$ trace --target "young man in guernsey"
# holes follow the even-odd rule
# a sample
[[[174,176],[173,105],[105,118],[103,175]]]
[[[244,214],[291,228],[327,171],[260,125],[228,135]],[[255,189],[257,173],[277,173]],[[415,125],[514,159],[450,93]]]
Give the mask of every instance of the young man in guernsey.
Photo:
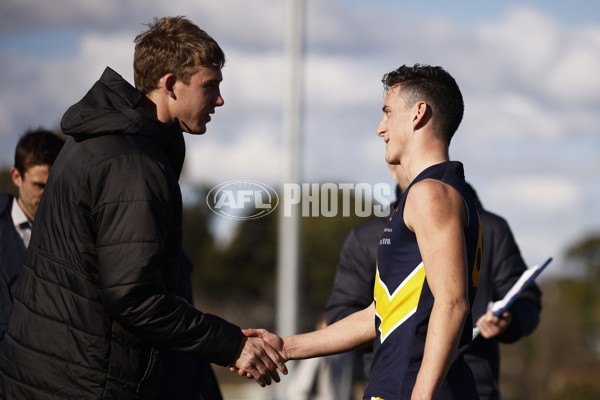
[[[463,358],[463,354],[471,342],[471,319],[470,312],[479,278],[482,238],[476,206],[465,183],[462,163],[449,160],[449,144],[462,119],[464,106],[461,93],[455,81],[443,68],[416,64],[412,66],[403,66],[385,75],[383,81],[386,92],[382,118],[376,133],[386,141],[386,162],[401,167],[411,184],[402,195],[381,236],[377,259],[377,275],[375,280],[374,301],[370,306],[320,330],[281,339],[263,330],[244,330],[245,335],[263,337],[290,359],[302,359],[343,352],[373,343],[374,356],[368,385],[363,399],[478,399],[473,377]]]

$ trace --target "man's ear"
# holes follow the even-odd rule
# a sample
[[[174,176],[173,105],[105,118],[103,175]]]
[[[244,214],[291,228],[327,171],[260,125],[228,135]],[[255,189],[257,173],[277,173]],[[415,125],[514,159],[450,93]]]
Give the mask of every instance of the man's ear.
[[[169,73],[164,75],[159,79],[158,89],[169,95],[170,97],[175,98],[174,89],[174,87],[177,81],[177,77],[173,73]]]
[[[13,182],[16,187],[20,188],[20,187],[22,183],[22,178],[20,173],[17,168],[13,167],[10,172],[11,173],[11,177]]]
[[[423,101],[418,101],[413,108],[414,112],[413,117],[413,126],[415,130],[421,128],[427,124],[431,117],[431,110],[427,104],[427,103]]]

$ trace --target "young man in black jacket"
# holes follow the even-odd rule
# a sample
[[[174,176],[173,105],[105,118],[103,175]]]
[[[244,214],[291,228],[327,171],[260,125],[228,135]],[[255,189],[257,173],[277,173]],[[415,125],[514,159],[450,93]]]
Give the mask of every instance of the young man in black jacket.
[[[179,351],[225,366],[232,365],[248,370],[261,386],[279,380],[277,369],[285,372],[284,360],[278,352],[261,339],[244,337],[239,327],[211,314],[202,313],[175,293],[182,237],[182,205],[178,179],[183,165],[185,149],[182,131],[203,135],[212,113],[224,103],[219,90],[225,58],[220,46],[205,32],[183,17],[157,19],[135,41],[134,68],[135,88],[108,67],[83,99],[65,112],[61,124],[63,132],[70,137],[53,167],[37,215],[14,307],[0,357],[1,397],[13,399],[151,399],[156,397],[160,349]]]
[[[484,209],[474,190],[471,190],[480,214],[483,233],[482,269],[477,293],[472,310],[473,320],[479,327],[486,326],[485,333],[474,340],[470,348],[465,354],[465,358],[474,375],[480,400],[499,400],[499,343],[511,343],[531,333],[537,327],[541,307],[540,300],[541,294],[535,283],[528,287],[511,306],[508,313],[499,318],[494,317],[486,313],[488,303],[503,298],[510,288],[518,279],[526,267],[512,233],[507,223],[503,218]],[[328,325],[338,321],[370,304],[372,300],[379,238],[386,224],[386,218],[372,218],[355,227],[347,237],[342,249],[331,294],[325,309],[325,313]],[[354,354],[361,358],[359,363],[362,368],[362,375],[358,380],[368,380],[373,351],[366,349]],[[391,167],[392,175],[399,184],[398,188],[405,189],[408,185],[405,175],[395,173],[399,167]]]

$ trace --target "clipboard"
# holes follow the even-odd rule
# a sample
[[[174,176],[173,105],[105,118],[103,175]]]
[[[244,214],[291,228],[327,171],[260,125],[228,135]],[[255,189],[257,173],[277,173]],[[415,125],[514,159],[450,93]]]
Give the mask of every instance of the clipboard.
[[[495,302],[490,302],[487,309],[493,311],[495,316],[499,316],[509,308],[515,300],[539,275],[548,265],[552,261],[552,257],[549,257],[543,264],[539,264],[525,270],[520,277],[502,299]],[[475,339],[479,334],[479,329],[474,326],[472,339]]]

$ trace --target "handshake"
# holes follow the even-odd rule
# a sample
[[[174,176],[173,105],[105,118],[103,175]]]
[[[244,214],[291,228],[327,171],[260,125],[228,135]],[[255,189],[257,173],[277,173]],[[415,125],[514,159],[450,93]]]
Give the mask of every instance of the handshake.
[[[259,385],[263,387],[271,384],[272,380],[279,383],[280,379],[277,370],[281,371],[285,376],[288,372],[285,363],[289,358],[285,349],[284,340],[278,336],[263,329],[242,329],[244,335],[239,354],[230,366],[230,372],[237,372],[241,376],[245,376],[250,379],[255,379]]]
[[[230,371],[236,372],[241,376],[256,380],[260,386],[270,385],[272,380],[279,383],[280,379],[277,369],[286,375],[288,371],[284,363],[290,360],[296,360],[323,356],[340,353],[361,347],[372,343],[375,337],[375,331],[372,325],[375,315],[374,302],[369,307],[355,313],[331,325],[319,327],[314,331],[290,336],[282,338],[263,329],[243,329],[242,332],[244,336],[239,354],[230,366]]]

